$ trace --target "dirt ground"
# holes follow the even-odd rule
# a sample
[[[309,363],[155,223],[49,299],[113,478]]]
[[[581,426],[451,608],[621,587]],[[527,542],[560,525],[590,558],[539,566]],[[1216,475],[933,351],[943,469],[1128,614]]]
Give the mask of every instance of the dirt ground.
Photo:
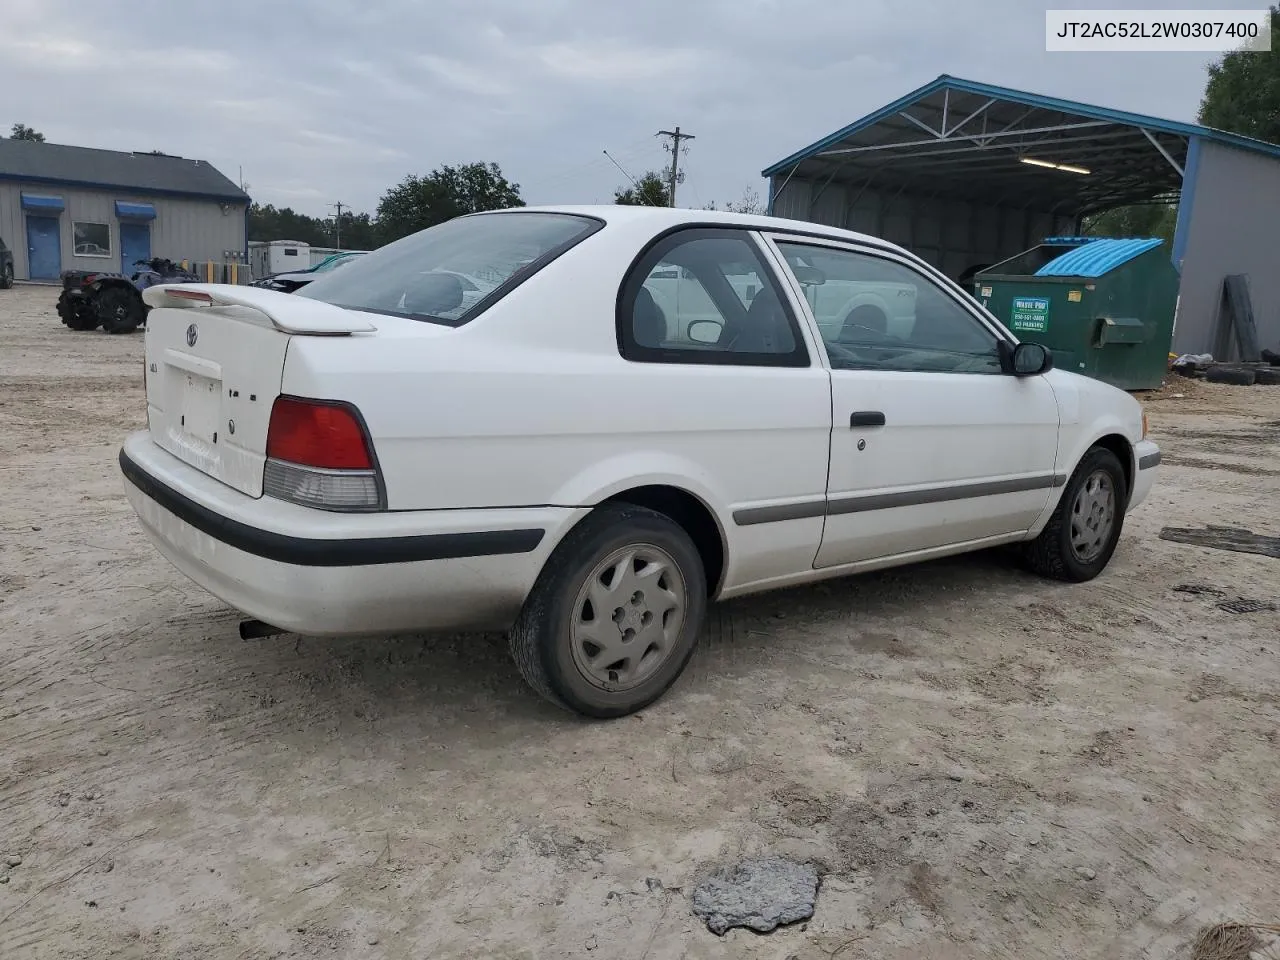
[[[1217,920],[1280,920],[1280,612],[1226,613],[1221,598],[1279,599],[1280,560],[1160,541],[1160,527],[1232,524],[1280,535],[1280,388],[1222,387],[1177,379],[1146,400],[1166,461],[1150,501],[1130,517],[1112,567],[1092,584],[1068,587],[1030,577],[1001,554],[985,554],[731,603],[715,610],[690,670],[668,697],[639,716],[612,723],[583,723],[539,701],[522,686],[500,636],[401,636],[351,642],[238,639],[236,614],[175,573],[146,542],[123,496],[115,458],[123,435],[143,423],[141,337],[70,332],[56,320],[50,288],[0,290],[0,956],[8,958],[751,958],[818,960],[869,958],[1189,957],[1197,930]],[[718,939],[689,912],[693,885],[712,865],[757,852],[814,860],[824,874],[813,919],[763,936],[737,929]],[[1175,591],[1191,583],[1221,594]]]

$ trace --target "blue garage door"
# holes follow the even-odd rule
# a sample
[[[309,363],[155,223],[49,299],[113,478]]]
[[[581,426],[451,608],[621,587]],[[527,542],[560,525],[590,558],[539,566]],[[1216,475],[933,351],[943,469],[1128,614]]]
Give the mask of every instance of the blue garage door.
[[[58,280],[61,270],[61,247],[59,221],[56,217],[33,216],[27,215],[28,259],[28,275],[30,279]]]
[[[149,223],[142,223],[121,221],[119,225],[122,271],[126,276],[131,276],[140,268],[135,265],[137,261],[151,259],[151,229]]]

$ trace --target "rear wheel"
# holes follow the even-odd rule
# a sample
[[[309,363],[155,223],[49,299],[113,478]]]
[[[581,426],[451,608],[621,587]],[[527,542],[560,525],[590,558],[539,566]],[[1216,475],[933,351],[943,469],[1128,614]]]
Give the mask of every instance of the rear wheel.
[[[122,287],[110,287],[99,294],[96,301],[97,318],[106,332],[113,334],[130,333],[139,326],[145,318],[145,307],[137,293]]]
[[[1030,567],[1042,576],[1070,582],[1082,582],[1093,579],[1106,567],[1114,551],[1121,533],[1128,492],[1123,469],[1115,454],[1101,446],[1089,450],[1069,480],[1052,517],[1040,535],[1024,547],[1024,554]]]
[[[703,563],[688,533],[664,514],[628,504],[607,504],[596,509],[576,526],[550,556],[509,636],[511,653],[524,679],[540,694],[561,706],[590,717],[611,718],[636,712],[656,700],[674,683],[691,657],[705,610],[707,589]]]
[[[95,309],[91,303],[83,297],[78,296],[74,297],[65,292],[60,295],[57,307],[57,311],[63,323],[71,329],[78,331],[87,331],[95,329],[99,326],[99,320]]]

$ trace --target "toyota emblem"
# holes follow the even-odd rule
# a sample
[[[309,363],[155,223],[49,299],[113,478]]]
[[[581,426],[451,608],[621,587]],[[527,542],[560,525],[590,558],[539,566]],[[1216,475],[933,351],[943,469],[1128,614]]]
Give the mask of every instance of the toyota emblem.
[[[186,342],[189,347],[194,347],[198,338],[198,330],[196,324],[192,323],[188,327],[186,331]]]

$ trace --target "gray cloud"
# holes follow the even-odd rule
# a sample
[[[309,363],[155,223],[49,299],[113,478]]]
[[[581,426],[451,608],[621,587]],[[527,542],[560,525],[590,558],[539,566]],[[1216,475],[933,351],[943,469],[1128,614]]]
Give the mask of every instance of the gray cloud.
[[[1044,51],[1044,13],[1022,0],[991,0],[970,4],[876,0],[648,0],[644,4],[588,0],[431,0],[313,0],[304,4],[233,0],[193,9],[158,0],[5,0],[6,27],[0,35],[0,89],[8,90],[0,123],[26,122],[57,142],[120,149],[155,149],[209,160],[234,180],[242,170],[255,198],[320,215],[334,199],[372,211],[382,191],[405,175],[470,160],[497,161],[530,202],[608,202],[622,177],[601,151],[606,148],[635,176],[669,161],[653,132],[677,124],[698,137],[689,146],[681,203],[693,205],[738,198],[749,185],[764,193],[759,169],[943,73],[1182,120],[1194,120],[1210,57],[1191,54],[1051,54]]]

